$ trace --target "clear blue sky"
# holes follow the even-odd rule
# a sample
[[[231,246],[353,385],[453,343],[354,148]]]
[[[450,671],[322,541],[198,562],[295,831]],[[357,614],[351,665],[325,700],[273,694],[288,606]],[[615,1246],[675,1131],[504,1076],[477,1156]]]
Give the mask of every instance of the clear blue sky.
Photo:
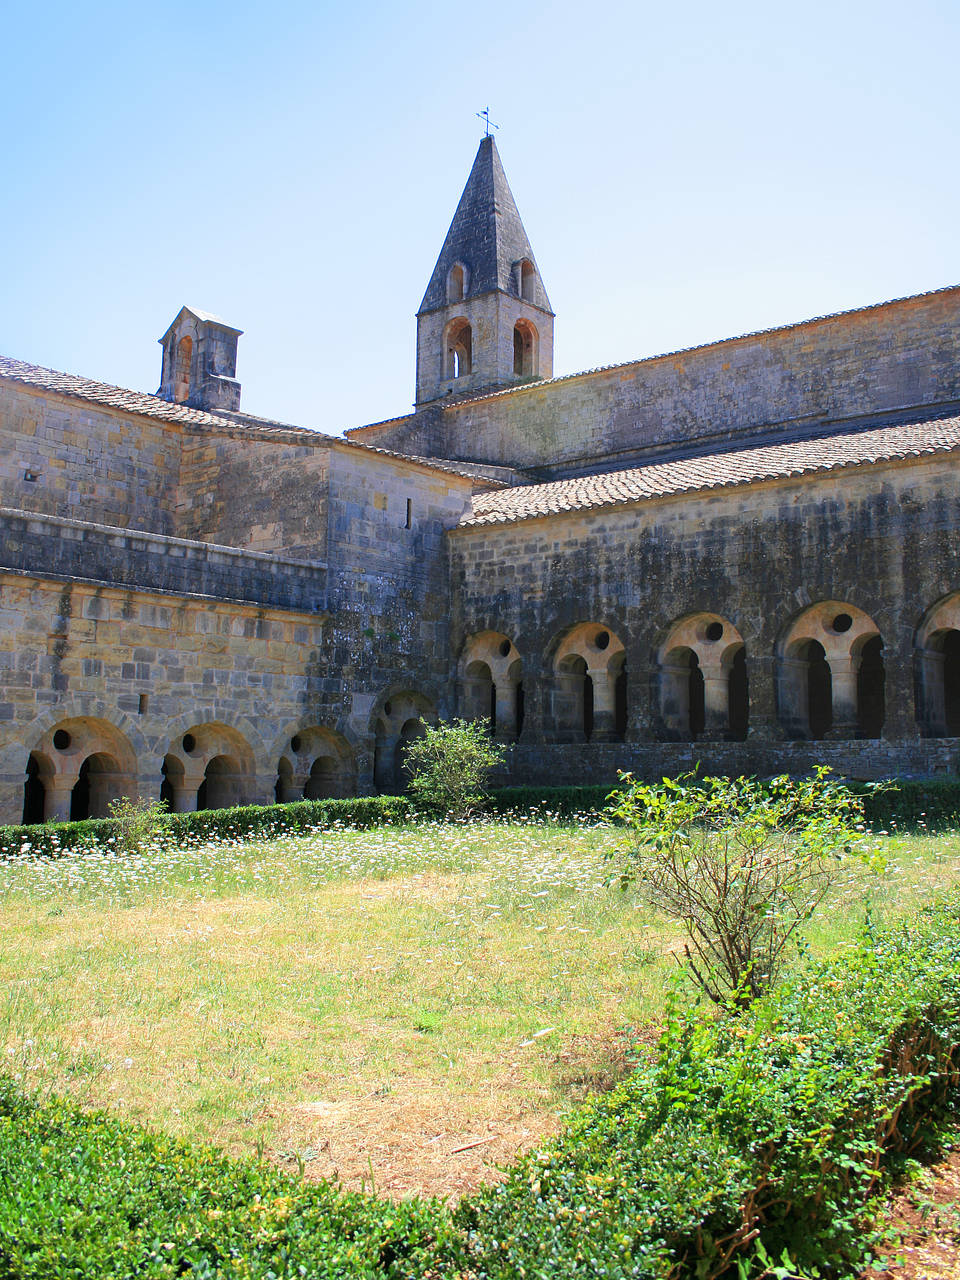
[[[474,113],[489,103],[504,164],[557,315],[556,372],[571,372],[960,282],[957,56],[960,8],[954,0],[806,3],[525,3],[483,0],[475,5],[302,2],[52,3],[6,7],[2,27],[3,194],[1,199],[0,352],[33,362],[151,392],[159,384],[160,336],[183,303],[211,310],[241,329],[239,369],[245,409],[333,432],[407,411],[413,396],[416,311],[483,131]]]

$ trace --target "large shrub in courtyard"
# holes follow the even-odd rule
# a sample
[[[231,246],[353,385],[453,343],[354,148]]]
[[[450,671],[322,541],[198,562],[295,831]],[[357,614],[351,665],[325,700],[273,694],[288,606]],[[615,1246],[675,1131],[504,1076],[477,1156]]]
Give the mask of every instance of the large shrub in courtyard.
[[[410,776],[409,789],[416,802],[427,811],[463,822],[483,806],[489,774],[503,762],[507,748],[491,739],[487,723],[456,720],[425,727],[425,732],[406,747],[404,762]]]
[[[810,778],[798,781],[784,775],[765,782],[751,778],[698,777],[692,774],[650,785],[622,774],[623,789],[611,798],[610,815],[628,830],[623,846],[625,864],[620,879],[624,887],[634,884],[650,906],[682,924],[687,935],[684,954],[696,984],[713,1000],[747,1005],[778,977],[788,946],[822,901],[839,874],[843,857],[862,849],[863,809],[861,800],[828,776],[822,767]]]

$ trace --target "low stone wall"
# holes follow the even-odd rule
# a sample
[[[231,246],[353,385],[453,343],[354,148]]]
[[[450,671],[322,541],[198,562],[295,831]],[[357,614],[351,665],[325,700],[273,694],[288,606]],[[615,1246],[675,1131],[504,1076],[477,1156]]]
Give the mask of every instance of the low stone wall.
[[[839,776],[865,780],[893,777],[925,777],[957,773],[960,762],[960,739],[948,738],[894,742],[881,739],[852,741],[642,743],[516,744],[511,748],[507,770],[497,776],[497,785],[578,785],[588,782],[603,785],[616,783],[618,771],[631,772],[644,780],[676,775],[698,767],[701,774],[766,776],[777,773],[806,774],[819,764],[827,765]]]
[[[325,609],[328,579],[325,566],[262,553],[33,513],[0,508],[0,569],[105,585],[256,604],[311,613]]]

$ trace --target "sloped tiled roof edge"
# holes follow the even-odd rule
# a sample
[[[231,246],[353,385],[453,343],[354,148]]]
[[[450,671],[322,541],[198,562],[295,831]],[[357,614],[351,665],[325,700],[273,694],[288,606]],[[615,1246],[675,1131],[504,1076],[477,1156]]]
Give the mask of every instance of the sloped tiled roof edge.
[[[168,401],[157,396],[50,369],[0,355],[0,378],[36,390],[47,391],[67,397],[184,427],[189,430],[207,429],[240,437],[251,435],[282,442],[327,447],[338,447],[386,456],[420,467],[472,480],[476,479],[466,463],[462,468],[457,463],[418,457],[306,428],[239,413],[236,419]],[[486,483],[494,486],[501,482],[492,480]]]
[[[471,510],[461,518],[458,528],[512,523],[562,514],[625,506],[676,495],[731,488],[771,480],[791,478],[960,450],[960,417],[945,418],[781,441],[746,449],[707,454],[621,470],[475,495]]]
[[[803,320],[748,332],[613,364],[598,366],[546,379],[535,380],[498,390],[460,397],[447,397],[435,403],[445,411],[462,408],[467,405],[521,395],[575,380],[685,356],[704,351],[775,334],[788,332],[823,323],[867,313],[960,291],[960,283],[836,312],[810,317]],[[366,427],[352,429],[362,432]],[[388,424],[369,424],[375,427]]]

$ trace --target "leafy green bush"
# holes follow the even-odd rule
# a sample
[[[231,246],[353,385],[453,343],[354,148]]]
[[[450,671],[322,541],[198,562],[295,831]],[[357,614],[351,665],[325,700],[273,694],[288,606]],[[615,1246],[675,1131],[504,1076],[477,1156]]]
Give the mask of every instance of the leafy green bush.
[[[102,1115],[85,1115],[70,1103],[24,1097],[9,1081],[0,1076],[0,1275],[9,1280],[96,1280],[187,1275],[220,1280],[308,1276],[320,1280],[425,1277],[439,1255],[453,1260],[459,1245],[446,1213],[434,1202],[409,1201],[396,1204],[345,1191],[327,1182],[304,1184],[261,1162],[232,1160],[208,1147],[189,1145]]]
[[[148,842],[160,829],[167,809],[166,800],[152,800],[142,797],[132,798],[124,796],[110,801],[108,805],[109,816],[112,823],[112,833],[115,845],[129,852],[135,852]]]
[[[492,770],[502,763],[508,748],[492,739],[487,724],[481,721],[469,722],[461,719],[426,726],[422,736],[411,741],[405,750],[404,764],[410,775],[409,789],[418,805],[427,811],[461,822],[468,819],[483,807],[487,780]]]
[[[882,933],[868,927],[856,949],[831,963],[813,964],[735,1017],[718,1015],[713,1009],[669,1010],[657,1058],[611,1093],[579,1109],[558,1139],[520,1159],[504,1181],[461,1206],[456,1219],[469,1233],[474,1270],[490,1280],[530,1277],[633,1277],[639,1280],[767,1276],[770,1259],[791,1275],[855,1270],[869,1235],[863,1214],[898,1160],[933,1143],[957,1099],[960,1082],[960,898]]]
[[[809,779],[795,780],[783,775],[764,782],[749,778],[732,779],[688,774],[654,784],[639,783],[630,774],[621,774],[621,789],[612,796],[608,813],[628,830],[621,847],[624,863],[619,879],[623,888],[635,885],[648,905],[681,923],[688,937],[683,951],[695,983],[717,1004],[731,1000],[744,1007],[777,979],[790,943],[823,900],[840,873],[842,856],[858,852],[864,859],[862,802],[821,768]]]

